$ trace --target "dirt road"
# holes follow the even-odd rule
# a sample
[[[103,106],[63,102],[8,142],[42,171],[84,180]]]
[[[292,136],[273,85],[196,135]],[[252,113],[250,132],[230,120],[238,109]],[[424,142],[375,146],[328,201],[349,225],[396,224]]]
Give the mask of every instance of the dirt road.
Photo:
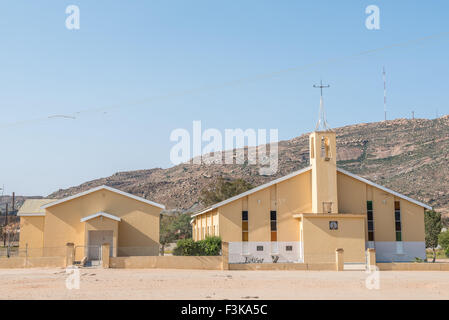
[[[449,272],[380,272],[380,289],[367,289],[365,282],[368,274],[361,271],[329,272],[295,271],[227,271],[136,269],[87,269],[80,269],[80,288],[68,290],[66,286],[66,280],[69,276],[64,269],[18,269],[0,270],[0,299],[449,299]]]

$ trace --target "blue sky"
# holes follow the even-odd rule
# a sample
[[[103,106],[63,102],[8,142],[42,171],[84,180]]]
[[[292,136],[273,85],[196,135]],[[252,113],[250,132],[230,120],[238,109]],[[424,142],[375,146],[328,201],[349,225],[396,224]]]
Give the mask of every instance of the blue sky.
[[[332,86],[324,92],[328,123],[333,127],[383,120],[383,100],[382,65],[387,69],[388,118],[410,117],[412,109],[419,118],[435,118],[437,108],[440,115],[449,113],[447,82],[449,71],[449,34],[440,34],[449,32],[449,2],[437,1],[427,4],[423,1],[268,1],[264,0],[232,1],[40,1],[8,0],[0,3],[0,131],[2,142],[0,161],[0,186],[5,185],[5,192],[27,195],[45,195],[53,191],[121,171],[171,166],[169,152],[174,143],[169,140],[171,130],[178,128],[192,129],[192,120],[201,120],[204,128],[278,128],[280,140],[289,139],[314,129],[318,113],[319,91],[311,87],[321,79]],[[80,7],[80,30],[69,30],[65,27],[66,7],[72,3]],[[367,30],[365,9],[370,3],[380,7],[380,30]],[[430,39],[360,55],[359,53],[436,34],[440,35]],[[56,114],[74,114],[79,111],[75,119],[47,118]],[[190,94],[179,94],[191,90]]]

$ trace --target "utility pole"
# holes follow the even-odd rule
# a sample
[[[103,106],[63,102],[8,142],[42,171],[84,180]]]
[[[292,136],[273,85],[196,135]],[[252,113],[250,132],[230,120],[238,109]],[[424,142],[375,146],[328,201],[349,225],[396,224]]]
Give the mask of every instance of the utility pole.
[[[383,67],[383,74],[384,90],[384,121],[388,120],[387,119],[386,101],[386,76],[385,67]]]
[[[5,218],[4,227],[5,227],[3,231],[3,237],[4,243],[4,247],[6,247],[6,227],[8,223],[8,203],[6,203]]]

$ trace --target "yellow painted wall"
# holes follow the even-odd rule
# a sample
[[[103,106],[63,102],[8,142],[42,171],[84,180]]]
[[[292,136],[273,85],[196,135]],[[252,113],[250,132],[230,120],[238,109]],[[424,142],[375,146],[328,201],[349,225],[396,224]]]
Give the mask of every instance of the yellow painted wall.
[[[373,200],[374,231],[374,241],[395,241],[395,232],[394,209],[394,196],[382,190],[372,187],[368,188],[372,188]]]
[[[404,200],[400,200],[401,206],[402,233],[402,241],[425,241],[424,209],[414,204]]]
[[[19,249],[25,249],[28,243],[28,248],[43,248],[44,226],[44,222],[45,216],[36,217],[26,216],[20,216],[20,230]]]
[[[339,213],[344,213],[367,214],[367,200],[373,201],[374,231],[374,241],[396,241],[395,230],[394,201],[400,201],[401,205],[402,233],[402,241],[425,241],[424,216],[424,208],[402,199],[380,189],[362,182],[342,173],[338,172],[337,175],[338,187]],[[367,232],[364,238],[368,241]]]
[[[324,215],[320,217],[303,217],[304,259],[304,263],[323,263],[335,261],[335,250],[341,247],[344,251],[344,263],[359,262],[364,262],[365,258],[365,221],[364,217],[360,218],[349,218],[327,217]],[[329,230],[329,221],[338,221],[338,230]]]
[[[219,214],[219,234],[225,242],[242,241],[241,216],[242,210],[248,209],[249,221],[249,241],[270,241],[270,210],[277,209],[277,241],[300,241],[299,220],[291,216],[297,213],[312,213],[312,191],[311,187],[312,171],[307,171],[302,174],[291,178],[220,207],[207,214]],[[402,229],[403,241],[424,241],[424,208],[402,199],[397,198],[393,195],[342,173],[338,172],[337,177],[339,214],[361,214],[366,216],[368,199],[373,201],[374,217],[375,241],[395,241],[394,216],[394,199],[401,201]],[[207,220],[204,214],[194,217],[198,226]],[[368,242],[367,229],[367,220],[364,218],[364,235],[363,240]],[[273,202],[273,193],[276,197]]]
[[[99,190],[87,195],[47,208],[45,220],[44,247],[56,247],[65,246],[66,243],[73,242],[77,246],[85,246],[85,222],[80,222],[81,218],[94,214],[101,211],[106,212],[121,218],[121,220],[118,224],[118,238],[117,243],[118,247],[151,247],[155,254],[158,252],[159,244],[159,216],[162,209],[107,190]]]
[[[300,241],[299,234],[299,220],[292,217],[294,213],[308,213],[312,211],[311,180],[311,171],[307,171],[307,172],[277,184],[277,215],[278,241]]]
[[[218,210],[212,210],[206,214],[195,217],[192,226],[192,236],[195,241],[204,240],[208,236],[219,236],[219,225]]]
[[[242,241],[242,203],[242,198],[237,200],[223,206],[218,209],[219,215],[219,225],[220,235],[223,241],[232,242],[237,242]],[[251,219],[251,217],[248,218]]]
[[[339,203],[338,212],[341,213],[355,213],[362,214],[367,212],[366,201],[367,201],[366,184],[362,182],[339,172],[337,173],[338,199],[338,205]]]
[[[270,241],[270,189],[274,187],[270,187],[257,192],[252,194],[248,196],[248,220],[249,228],[248,241],[263,242]]]
[[[248,210],[249,234],[249,241],[262,242],[271,241],[270,216],[270,210],[277,210],[277,241],[299,241],[299,224],[298,219],[292,218],[294,213],[311,212],[311,170],[302,174],[283,181],[279,183],[222,206],[218,208],[219,218],[219,225],[220,235],[223,241],[234,242],[242,241],[242,210]]]
[[[324,213],[323,204],[325,202],[332,202],[332,213],[338,213],[337,179],[336,150],[336,134],[332,131],[317,131],[310,134],[309,140],[310,150],[310,162],[312,169],[312,178],[311,182],[312,196],[312,213]],[[322,145],[322,141],[328,141],[328,147],[327,158],[325,152],[321,152]]]

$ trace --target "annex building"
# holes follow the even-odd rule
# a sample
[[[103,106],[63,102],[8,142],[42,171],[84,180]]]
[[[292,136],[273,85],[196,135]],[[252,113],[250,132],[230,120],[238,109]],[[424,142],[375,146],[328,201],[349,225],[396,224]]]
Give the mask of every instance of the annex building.
[[[28,255],[39,255],[44,256],[55,255],[58,251],[63,250],[67,243],[73,243],[75,250],[75,259],[80,260],[86,257],[90,260],[99,260],[101,244],[110,243],[110,256],[146,255],[159,255],[159,227],[160,213],[165,207],[159,204],[148,200],[107,186],[100,186],[63,199],[27,199],[19,211],[20,221],[20,237],[19,246],[20,250],[26,250]]]
[[[364,263],[366,248],[375,248],[377,261],[413,261],[417,257],[423,259],[425,255],[425,233],[424,220],[425,210],[432,207],[346,171],[337,167],[336,158],[336,133],[330,130],[312,132],[309,137],[310,149],[310,166],[255,188],[214,205],[192,215],[193,236],[196,241],[209,236],[220,236],[222,241],[229,242],[229,263],[316,262],[334,261],[336,248],[343,248],[345,263]]]

